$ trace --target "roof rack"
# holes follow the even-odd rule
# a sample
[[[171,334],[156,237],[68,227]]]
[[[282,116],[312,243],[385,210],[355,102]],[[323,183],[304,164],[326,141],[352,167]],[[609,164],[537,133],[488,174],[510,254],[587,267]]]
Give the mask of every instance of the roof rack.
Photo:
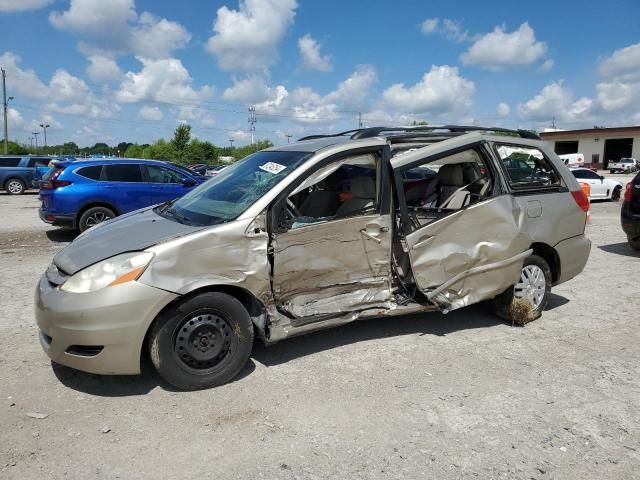
[[[521,138],[542,140],[537,134],[531,131],[520,129],[509,129],[497,127],[486,127],[455,125],[433,126],[419,126],[379,127],[371,127],[367,128],[350,130],[334,134],[324,134],[306,136],[297,140],[300,141],[349,135],[352,140],[370,138],[378,136],[409,136],[413,137],[418,136],[430,136],[449,135],[454,136],[476,131],[482,131],[515,134]]]

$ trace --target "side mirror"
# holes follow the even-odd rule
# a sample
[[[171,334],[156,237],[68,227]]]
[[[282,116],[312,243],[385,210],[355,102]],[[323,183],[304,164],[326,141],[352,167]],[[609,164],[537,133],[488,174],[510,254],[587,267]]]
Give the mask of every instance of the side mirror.
[[[186,177],[185,177],[181,179],[181,183],[186,187],[191,187],[195,185],[196,183],[196,181],[194,179]]]
[[[601,175],[598,177],[602,180],[600,181],[604,181],[605,177],[602,175]]]

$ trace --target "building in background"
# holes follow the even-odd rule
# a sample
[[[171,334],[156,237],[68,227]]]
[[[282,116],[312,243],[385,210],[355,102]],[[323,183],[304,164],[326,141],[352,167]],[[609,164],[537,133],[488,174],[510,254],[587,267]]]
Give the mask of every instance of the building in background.
[[[600,169],[607,169],[609,162],[616,162],[623,158],[631,157],[640,160],[640,126],[627,127],[601,128],[574,130],[551,130],[540,133],[541,138],[548,142],[558,155],[573,153],[583,153],[585,164],[596,166]]]

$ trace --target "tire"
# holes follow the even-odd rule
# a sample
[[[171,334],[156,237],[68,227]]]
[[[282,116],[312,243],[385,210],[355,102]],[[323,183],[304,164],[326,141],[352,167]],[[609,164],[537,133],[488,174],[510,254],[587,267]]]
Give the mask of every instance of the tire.
[[[610,174],[614,174],[615,172],[615,170],[610,170]]]
[[[519,283],[511,287],[501,294],[494,298],[494,310],[497,316],[514,324],[523,325],[540,317],[548,304],[552,281],[552,277],[550,268],[547,262],[541,257],[537,255],[531,255],[525,259],[523,266]],[[537,291],[539,295],[528,297],[529,304],[534,307],[527,310],[524,315],[518,312],[518,307],[516,298],[527,296],[522,291],[520,285],[531,282],[534,292]],[[531,274],[535,275],[538,272],[543,274],[543,278],[531,278]]]
[[[611,195],[611,201],[618,201],[620,200],[621,192],[622,187],[618,186],[616,186],[613,191]]]
[[[172,385],[180,389],[189,390],[218,386],[230,381],[238,375],[247,362],[252,351],[254,335],[253,326],[249,314],[240,301],[230,295],[219,292],[207,292],[186,299],[163,312],[156,320],[148,337],[148,347],[152,362],[162,378]]]
[[[78,223],[78,227],[81,233],[82,232],[98,224],[115,217],[116,213],[112,210],[106,207],[97,206],[88,209],[81,215]]]
[[[20,195],[24,193],[26,189],[26,185],[21,179],[17,178],[9,178],[5,183],[5,188],[6,192],[10,195]]]
[[[628,238],[628,243],[631,248],[635,250],[639,250],[640,252],[640,239],[635,239],[635,240],[629,237]]]

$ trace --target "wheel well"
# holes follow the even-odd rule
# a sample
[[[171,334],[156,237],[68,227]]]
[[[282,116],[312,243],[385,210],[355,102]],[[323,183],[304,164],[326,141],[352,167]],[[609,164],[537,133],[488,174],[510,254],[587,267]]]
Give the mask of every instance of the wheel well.
[[[554,284],[559,280],[560,276],[561,268],[559,256],[555,249],[547,244],[541,243],[533,243],[530,247],[535,255],[537,255],[541,257],[548,263],[551,270],[552,280]]]
[[[6,179],[3,185],[3,188],[6,188],[7,184],[12,180],[17,180],[21,182],[22,184],[26,186],[27,184],[27,182],[19,177],[10,177]]]
[[[79,210],[76,216],[75,222],[76,226],[78,225],[81,217],[85,212],[91,208],[96,207],[102,207],[107,208],[113,211],[116,215],[120,215],[119,214],[116,208],[109,204],[105,202],[96,202],[84,206]]]
[[[197,289],[184,295],[178,297],[164,307],[149,326],[144,338],[142,351],[144,355],[147,344],[149,334],[154,324],[167,309],[179,302],[181,302],[188,298],[207,292],[218,292],[225,293],[237,299],[247,310],[254,326],[254,331],[255,335],[264,341],[268,339],[268,316],[267,311],[263,303],[259,300],[249,291],[241,287],[230,285],[212,285]]]

